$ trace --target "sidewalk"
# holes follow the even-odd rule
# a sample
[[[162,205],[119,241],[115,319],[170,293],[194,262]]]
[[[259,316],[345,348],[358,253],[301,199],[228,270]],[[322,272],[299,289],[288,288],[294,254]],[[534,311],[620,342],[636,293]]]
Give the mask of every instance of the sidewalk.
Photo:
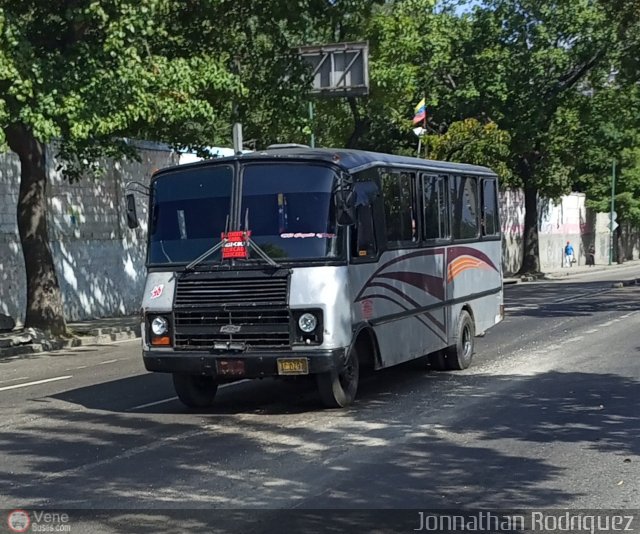
[[[546,271],[526,278],[514,276],[505,278],[503,282],[505,285],[537,280],[536,279],[556,280],[565,279],[577,275],[607,271],[620,271],[621,278],[624,278],[624,271],[633,267],[640,268],[640,260],[631,260],[621,264],[615,263],[611,265],[604,264],[592,266],[583,265]]]
[[[140,319],[138,315],[123,317],[98,319],[94,320],[68,323],[69,338],[52,337],[39,330],[31,328],[16,328],[10,332],[0,333],[0,360],[9,358],[35,354],[47,351],[90,345],[109,343],[140,337]]]

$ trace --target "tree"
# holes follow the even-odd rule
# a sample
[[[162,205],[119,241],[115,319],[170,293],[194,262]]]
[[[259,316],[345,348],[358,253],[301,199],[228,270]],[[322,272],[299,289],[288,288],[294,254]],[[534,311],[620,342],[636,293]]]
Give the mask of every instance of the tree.
[[[503,77],[490,74],[488,80],[500,79],[494,90],[485,84],[489,105],[485,108],[493,119],[512,136],[511,148],[517,177],[524,188],[525,198],[524,258],[522,271],[539,271],[537,201],[539,196],[555,197],[568,190],[571,184],[571,167],[558,144],[562,139],[563,122],[571,117],[564,113],[568,103],[579,95],[590,76],[603,77],[610,65],[628,53],[628,43],[636,37],[638,28],[637,2],[626,0],[611,2],[580,0],[574,2],[519,0],[489,0],[484,8],[477,8],[470,17],[473,24],[473,41],[469,43],[472,57],[478,59],[489,54],[500,58]]]
[[[229,72],[229,56],[223,52],[213,56],[204,48],[181,48],[172,23],[183,14],[183,2],[164,0],[110,0],[95,2],[81,0],[52,3],[45,0],[1,0],[0,5],[0,83],[3,97],[0,101],[1,139],[18,155],[21,163],[20,191],[18,201],[18,226],[27,276],[27,303],[25,325],[45,329],[57,334],[65,332],[62,301],[48,240],[46,213],[46,143],[58,140],[61,157],[66,161],[65,173],[71,179],[78,179],[100,156],[126,153],[128,147],[120,140],[127,136],[152,138],[186,143],[203,142],[205,138],[202,126],[215,120],[218,109],[213,103],[227,103],[243,92],[236,76]],[[186,124],[198,125],[191,129],[178,127]]]
[[[481,124],[477,119],[472,118],[452,123],[446,133],[439,135],[432,134],[426,137],[425,142],[429,150],[429,157],[433,159],[487,166],[493,169],[504,183],[509,183],[512,178],[512,172],[509,166],[510,150],[510,137],[508,133],[499,129],[495,123]]]
[[[635,82],[627,80],[622,76],[611,77],[604,87],[596,88],[588,94],[584,95],[577,107],[581,116],[582,128],[569,147],[572,152],[580,155],[575,163],[576,171],[575,188],[586,193],[588,206],[599,212],[609,212],[611,200],[611,185],[612,159],[617,161],[616,191],[615,202],[618,226],[614,249],[619,262],[625,259],[622,243],[622,229],[627,225],[636,227],[640,225],[640,117],[637,112],[640,102],[640,89]]]

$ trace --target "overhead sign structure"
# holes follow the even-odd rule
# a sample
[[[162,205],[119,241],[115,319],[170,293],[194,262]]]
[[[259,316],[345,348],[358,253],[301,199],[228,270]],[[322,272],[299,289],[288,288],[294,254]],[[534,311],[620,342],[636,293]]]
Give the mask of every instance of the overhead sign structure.
[[[305,46],[299,48],[299,53],[302,59],[311,66],[313,79],[311,94],[333,97],[358,96],[368,95],[369,90],[368,59],[368,42],[346,42],[317,46]]]

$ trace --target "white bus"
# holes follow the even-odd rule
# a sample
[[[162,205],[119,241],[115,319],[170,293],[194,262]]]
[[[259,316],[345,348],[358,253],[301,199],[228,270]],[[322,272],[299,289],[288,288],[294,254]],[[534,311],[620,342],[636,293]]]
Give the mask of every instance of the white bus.
[[[172,373],[177,396],[189,407],[211,406],[219,383],[246,378],[315,374],[320,397],[327,407],[343,407],[355,400],[361,368],[381,369],[428,355],[432,367],[441,370],[466,369],[474,354],[474,337],[498,323],[503,317],[501,238],[497,201],[498,177],[488,168],[344,149],[280,148],[164,169],[152,176],[149,201],[148,272],[143,301],[143,360],[147,371]],[[127,197],[129,226],[136,227],[135,201]]]

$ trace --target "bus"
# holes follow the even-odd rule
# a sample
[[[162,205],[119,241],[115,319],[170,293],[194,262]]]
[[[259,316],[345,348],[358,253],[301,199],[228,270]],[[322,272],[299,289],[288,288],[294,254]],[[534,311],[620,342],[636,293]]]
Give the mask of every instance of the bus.
[[[142,342],[144,367],[149,371],[171,373],[178,398],[188,407],[203,408],[212,405],[219,384],[240,379],[313,375],[322,404],[335,409],[349,405],[355,398],[362,369],[378,370],[423,357],[436,370],[459,370],[470,367],[475,339],[504,318],[497,175],[489,168],[348,149],[322,149],[279,145],[273,149],[162,169],[152,175],[149,192],[147,276],[142,305]],[[134,197],[127,195],[127,219],[132,228],[138,224]]]

